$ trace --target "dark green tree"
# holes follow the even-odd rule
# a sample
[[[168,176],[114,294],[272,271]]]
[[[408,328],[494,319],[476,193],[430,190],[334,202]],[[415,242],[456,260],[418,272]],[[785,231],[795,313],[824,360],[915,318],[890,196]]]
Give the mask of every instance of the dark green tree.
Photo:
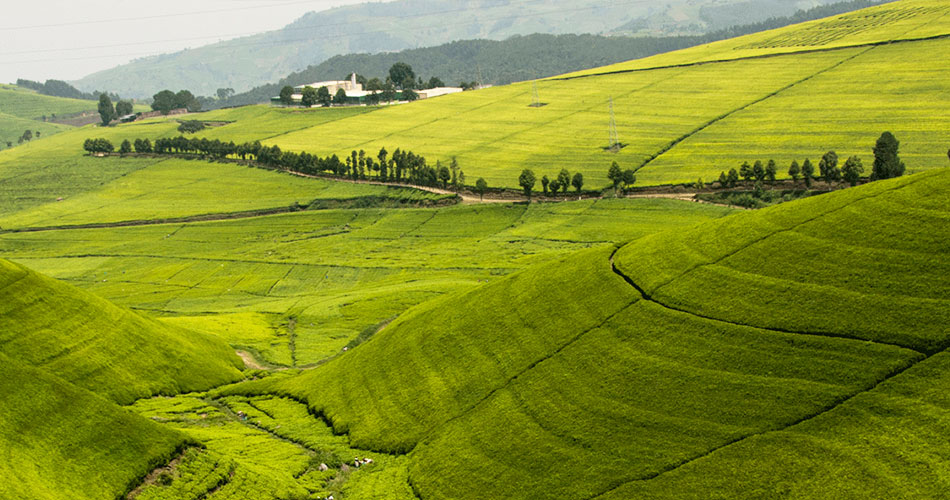
[[[340,105],[344,105],[347,101],[347,97],[346,92],[343,88],[339,88],[333,98],[333,104]]]
[[[118,117],[120,117],[133,114],[133,105],[131,101],[125,100],[121,100],[116,103],[115,108],[115,112]]]
[[[614,190],[618,189],[619,186],[623,180],[623,172],[618,164],[615,160],[611,165],[608,171],[607,177],[613,184]]]
[[[531,197],[531,193],[536,182],[536,178],[534,172],[529,169],[524,169],[519,176],[518,183],[519,181],[519,185],[523,190],[525,195],[530,201]]]
[[[132,146],[129,140],[125,139],[120,145],[119,152],[120,154],[124,155],[132,152]]]
[[[451,173],[448,167],[444,166],[439,166],[437,173],[438,180],[442,183],[442,189],[448,189],[448,183],[451,178]]]
[[[487,183],[484,178],[478,178],[475,185],[475,191],[480,195],[480,201],[483,200],[483,196],[488,187]]]
[[[99,95],[98,111],[103,126],[108,126],[111,121],[115,118],[115,108],[114,108],[111,100],[107,94],[104,93]]]
[[[748,162],[744,162],[741,166],[739,171],[739,175],[747,182],[751,180],[754,176],[754,172],[752,168]]]
[[[550,182],[549,178],[545,175],[544,175],[541,180],[543,191],[544,194],[548,194],[548,187],[550,183]]]
[[[415,84],[416,77],[410,65],[403,62],[396,62],[389,70],[389,78],[394,84],[404,89],[411,89]]]
[[[752,169],[753,175],[758,182],[762,182],[765,178],[765,170],[763,164],[760,160],[756,160],[754,164]]]
[[[777,173],[777,166],[776,162],[771,158],[767,163],[765,169],[765,177],[772,185],[775,182]]]
[[[301,103],[303,106],[308,108],[314,106],[318,101],[318,91],[312,87],[308,86],[302,90],[301,96],[302,94]]]
[[[33,132],[27,128],[21,136],[22,139],[27,142],[33,139]]]
[[[815,170],[813,165],[809,159],[805,159],[805,160],[801,168],[801,173],[806,187],[810,187],[811,183],[814,178],[814,174]]]
[[[440,79],[434,76],[429,79],[429,80],[426,86],[426,88],[433,89],[431,88],[445,87],[445,86],[444,82]]]
[[[402,93],[403,99],[409,102],[412,102],[419,99],[418,93],[411,89],[406,88],[408,89],[404,89]]]
[[[739,175],[735,168],[731,168],[727,175],[729,187],[735,187],[739,180]]]
[[[220,100],[224,100],[234,95],[236,91],[232,88],[218,88],[216,91],[217,98]]]
[[[626,169],[623,173],[622,179],[624,186],[625,191],[635,184],[636,178],[635,171],[631,169]]]
[[[556,180],[559,187],[566,193],[570,185],[571,179],[569,171],[566,169],[562,169],[559,173]]]
[[[793,160],[788,170],[788,174],[793,180],[796,184],[801,173],[801,169],[797,161],[798,160]]]
[[[584,183],[583,175],[579,172],[575,173],[572,179],[571,184],[576,190],[579,195],[583,187]]]
[[[728,179],[726,173],[723,171],[721,171],[718,181],[720,185],[720,188],[724,188],[728,186]]]
[[[294,88],[288,85],[283,87],[280,91],[279,96],[280,102],[285,105],[289,105],[293,104],[293,100]]]
[[[860,179],[862,172],[863,174],[864,168],[861,159],[857,156],[851,156],[846,161],[841,170],[842,175],[844,180],[848,182],[853,188]]]
[[[159,92],[153,96],[152,109],[167,115],[171,110],[175,108],[176,100],[176,95],[171,91],[166,89]]]
[[[829,185],[833,182],[839,180],[841,175],[840,169],[838,167],[838,155],[833,151],[829,151],[823,155],[819,163],[819,170],[821,178]]]
[[[885,179],[902,176],[906,169],[905,164],[900,160],[899,153],[899,141],[889,132],[884,132],[877,141],[873,149],[874,159],[871,176],[871,180]]]

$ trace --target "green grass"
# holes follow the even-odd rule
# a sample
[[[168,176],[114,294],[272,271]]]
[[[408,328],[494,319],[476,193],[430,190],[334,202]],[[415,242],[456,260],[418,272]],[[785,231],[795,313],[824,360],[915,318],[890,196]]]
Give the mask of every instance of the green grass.
[[[97,189],[0,218],[0,226],[9,229],[113,222],[135,220],[158,220],[170,218],[284,208],[299,205],[307,205],[316,200],[342,200],[374,197],[383,200],[434,201],[445,196],[413,190],[306,178],[237,165],[173,159],[151,164],[143,168],[136,169],[143,159],[99,159],[99,166],[131,172]],[[129,165],[111,166],[112,161]]]
[[[620,250],[616,263],[620,269],[654,298],[672,306],[719,319],[757,326],[889,342],[926,352],[945,348],[950,340],[950,290],[946,278],[950,271],[944,235],[950,224],[946,188],[950,173],[947,169],[869,185],[778,206],[766,211],[745,213],[672,236],[645,238]]]
[[[945,284],[947,177],[945,170],[881,182],[736,215],[682,231],[657,233],[624,245],[613,260],[625,277],[611,270],[611,246],[587,250],[521,271],[487,286],[424,303],[406,313],[355,349],[300,375],[241,384],[215,392],[222,395],[288,394],[304,400],[361,448],[409,453],[409,480],[422,498],[538,498],[591,497],[612,492],[618,498],[705,494],[692,483],[731,484],[720,497],[760,498],[761,489],[745,490],[744,484],[766,485],[770,469],[787,457],[797,460],[793,478],[801,483],[807,474],[806,457],[825,470],[836,470],[835,454],[820,453],[822,448],[853,456],[848,463],[871,468],[880,480],[861,488],[858,480],[842,479],[836,488],[859,487],[854,496],[896,491],[915,480],[918,468],[934,467],[908,498],[929,498],[945,481],[945,456],[927,451],[924,436],[938,436],[948,425],[944,409],[928,407],[928,393],[942,406],[939,388],[924,381],[943,376],[937,363],[946,344],[950,292]],[[902,462],[896,451],[908,439],[921,466]],[[709,467],[716,473],[696,472],[664,491],[665,479]],[[819,433],[798,446],[797,429]],[[698,274],[719,267],[731,272],[720,275]],[[748,471],[742,464],[759,461],[759,453],[768,458]],[[899,394],[879,396],[881,390],[892,387]],[[730,457],[721,465],[710,463],[719,455]],[[878,418],[888,430],[877,431]],[[646,298],[627,279],[647,292]]]
[[[17,87],[4,86],[0,91],[0,112],[10,115],[31,120],[41,119],[44,115],[48,117],[55,115],[60,116],[84,112],[98,113],[97,109],[98,101],[73,99],[42,95],[30,90]]]
[[[118,307],[96,296],[38,274],[17,264],[0,260],[0,351],[6,356],[43,369],[67,381],[121,403],[159,393],[169,394],[211,387],[240,379],[239,361],[224,343],[212,337],[170,326]]]
[[[184,435],[135,415],[92,393],[0,353],[0,405],[3,409],[3,417],[0,421],[0,446],[3,450],[3,459],[0,463],[0,497],[45,500],[90,499],[111,500],[123,494],[155,467],[171,459],[174,453],[188,441]]]
[[[212,500],[253,498],[268,499],[325,497],[332,494],[339,498],[352,493],[357,499],[361,493],[368,493],[378,498],[413,499],[407,480],[406,458],[370,452],[351,447],[346,436],[335,435],[327,425],[309,413],[305,405],[288,399],[268,396],[250,398],[232,397],[212,401],[195,395],[138,401],[133,407],[136,412],[176,429],[203,445],[204,451],[190,450],[175,470],[169,472],[170,484],[153,484],[146,487],[139,498],[149,500],[208,498]],[[357,469],[353,464],[355,458],[370,458],[373,462]],[[320,471],[320,464],[328,465],[328,470]],[[239,417],[238,411],[246,415],[246,420]]]
[[[726,208],[667,200],[586,200],[556,204],[460,206],[423,209],[332,209],[226,221],[133,227],[0,234],[0,253],[124,305],[159,317],[171,324],[218,335],[233,346],[256,353],[266,363],[287,366],[311,364],[334,355],[363,330],[437,296],[471,287],[572,250],[628,240],[668,228],[686,227],[731,213]],[[280,181],[292,178],[266,172]]]

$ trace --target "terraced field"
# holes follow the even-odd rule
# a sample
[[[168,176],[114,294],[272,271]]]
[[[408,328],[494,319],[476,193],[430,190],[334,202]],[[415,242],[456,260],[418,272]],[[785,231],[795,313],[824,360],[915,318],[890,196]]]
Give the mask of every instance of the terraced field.
[[[0,234],[0,254],[83,287],[118,303],[162,317],[166,322],[223,336],[229,343],[255,353],[261,362],[286,366],[311,364],[336,353],[364,330],[389,319],[413,305],[445,293],[474,286],[564,252],[627,240],[667,228],[685,227],[730,213],[728,208],[666,200],[589,200],[558,204],[463,206],[425,209],[333,209],[213,222],[168,224],[114,228],[57,230]],[[323,181],[299,179],[321,185]],[[280,179],[288,177],[262,172]]]
[[[258,381],[218,391],[217,396],[280,393],[302,398],[360,447],[409,455],[409,482],[421,498],[472,498],[483,495],[518,498],[607,497],[704,497],[712,488],[720,498],[760,498],[760,494],[800,491],[807,497],[833,490],[847,497],[934,498],[945,487],[943,446],[930,440],[945,430],[950,415],[932,380],[943,378],[950,296],[946,288],[948,170],[884,182],[722,219],[687,231],[659,233],[624,246],[614,255],[610,248],[593,249],[529,269],[463,295],[431,301],[408,312],[363,345],[320,368],[294,377]],[[821,486],[808,481],[816,467],[830,476]],[[788,462],[779,483],[772,482],[771,467]],[[698,280],[692,276],[732,268],[731,274]],[[918,222],[910,233],[902,221],[910,215]],[[932,470],[918,480],[918,464]],[[818,255],[826,260],[812,275]]]

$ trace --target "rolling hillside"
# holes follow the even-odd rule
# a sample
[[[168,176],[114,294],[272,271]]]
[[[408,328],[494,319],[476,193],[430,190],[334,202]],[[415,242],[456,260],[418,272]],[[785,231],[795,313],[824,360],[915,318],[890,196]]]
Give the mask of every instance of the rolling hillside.
[[[795,498],[818,498],[832,490],[848,498],[886,497],[933,498],[947,486],[939,470],[947,466],[945,447],[932,439],[946,430],[950,414],[933,381],[946,377],[950,293],[946,288],[948,170],[892,180],[723,219],[685,231],[655,234],[620,248],[590,250],[528,270],[465,294],[429,302],[411,310],[363,345],[319,369],[292,378],[239,386],[224,393],[284,393],[303,399],[360,447],[409,454],[408,480],[420,498],[478,498],[649,497],[700,498],[715,490],[718,498],[760,498],[762,494],[796,493]],[[782,462],[781,482],[772,482],[772,467]],[[821,486],[808,481],[816,469],[824,472]],[[916,228],[904,231],[912,218]]]
[[[189,442],[185,435],[133,414],[101,397],[0,353],[0,405],[4,409],[0,424],[0,447],[3,451],[3,459],[0,463],[0,497],[11,499],[61,500],[112,500],[126,493],[154,468],[168,461]]]
[[[165,325],[114,305],[96,296],[38,274],[17,264],[0,259],[0,333],[0,350],[5,356],[45,370],[67,381],[121,403],[157,394],[172,394],[204,389],[240,379],[239,360],[225,344],[206,335]]]
[[[222,110],[195,117],[234,123],[199,133],[205,137],[240,142],[257,139],[285,150],[344,155],[353,150],[410,149],[431,161],[456,159],[470,181],[483,176],[490,186],[517,187],[518,172],[531,167],[538,177],[555,175],[562,167],[584,175],[586,186],[599,188],[607,185],[606,173],[611,161],[637,171],[637,185],[709,181],[744,162],[776,160],[781,178],[793,160],[815,162],[827,151],[835,150],[842,159],[856,154],[869,166],[871,148],[883,131],[891,131],[901,142],[901,154],[911,172],[945,166],[950,142],[950,104],[944,82],[950,81],[950,6],[933,0],[904,0],[843,15],[561,77],[456,94],[342,117],[334,110],[315,110],[301,114],[259,106]],[[611,100],[622,150],[607,152]],[[155,129],[151,135],[139,124],[140,136],[166,136],[172,129]],[[536,91],[542,107],[531,107]]]

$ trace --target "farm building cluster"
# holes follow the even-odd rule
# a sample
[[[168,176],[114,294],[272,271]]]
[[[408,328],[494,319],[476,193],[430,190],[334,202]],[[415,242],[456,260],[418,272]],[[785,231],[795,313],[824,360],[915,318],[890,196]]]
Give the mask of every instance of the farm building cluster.
[[[344,105],[366,105],[371,104],[371,95],[381,93],[379,90],[364,90],[363,84],[357,82],[356,74],[352,73],[349,80],[324,81],[294,86],[294,91],[291,97],[293,105],[302,105],[304,89],[308,87],[315,89],[326,87],[331,96],[336,96],[337,92],[342,89],[347,97]],[[463,87],[437,87],[428,89],[414,90],[418,99],[426,99],[454,93],[463,92]],[[403,90],[395,90],[395,101],[404,101]],[[285,105],[279,96],[271,97],[271,104],[276,105]]]

